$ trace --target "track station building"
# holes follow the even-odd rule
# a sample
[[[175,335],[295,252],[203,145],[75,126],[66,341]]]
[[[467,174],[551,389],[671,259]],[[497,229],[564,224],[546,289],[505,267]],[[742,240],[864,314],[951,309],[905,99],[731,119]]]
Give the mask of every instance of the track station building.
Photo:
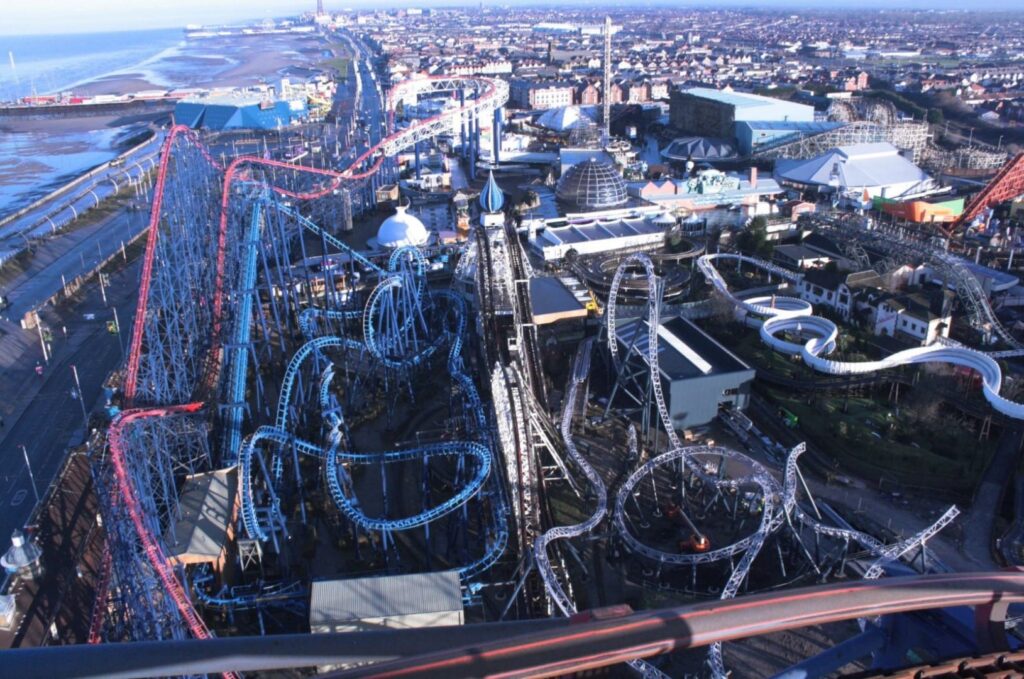
[[[745,409],[749,403],[751,385],[755,376],[755,370],[689,320],[681,317],[676,317],[662,323],[658,329],[658,356],[661,381],[672,423],[677,430],[706,425],[715,419],[723,406],[738,410]],[[646,320],[638,319],[617,327],[616,334],[621,349],[624,353],[632,345],[631,360],[644,363],[633,367],[647,370],[647,333],[645,328],[638,328],[637,324],[646,324]],[[633,337],[637,336],[637,343],[633,345]]]

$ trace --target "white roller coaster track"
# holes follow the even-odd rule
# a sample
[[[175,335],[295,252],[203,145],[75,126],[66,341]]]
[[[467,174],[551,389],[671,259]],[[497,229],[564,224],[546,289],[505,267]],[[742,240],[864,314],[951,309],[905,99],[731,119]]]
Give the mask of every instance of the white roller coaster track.
[[[534,546],[534,556],[535,564],[544,582],[546,590],[564,616],[574,615],[577,611],[576,605],[565,591],[552,567],[547,549],[549,543],[555,540],[579,537],[592,531],[603,519],[607,512],[607,489],[599,474],[579,452],[572,437],[572,421],[578,404],[582,412],[586,409],[578,390],[589,378],[593,340],[589,339],[581,343],[575,359],[571,384],[566,398],[560,430],[570,458],[580,469],[591,485],[597,505],[591,515],[583,522],[569,526],[560,526],[550,529],[536,538]],[[630,667],[645,677],[653,678],[666,676],[644,660],[629,661]],[[631,446],[636,447],[635,431],[631,437]]]
[[[973,325],[981,330],[993,333],[1014,349],[1024,349],[1024,344],[1017,340],[997,318],[988,296],[978,279],[963,259],[936,246],[904,237],[902,230],[886,229],[880,225],[874,229],[869,229],[850,219],[840,219],[821,216],[811,218],[814,225],[837,236],[837,241],[848,249],[856,249],[861,244],[865,244],[889,257],[909,261],[915,258],[921,258],[933,267],[946,285],[952,285],[971,316]]]
[[[568,452],[569,459],[576,464],[590,483],[597,505],[591,515],[583,522],[570,526],[559,526],[551,529],[537,537],[534,546],[535,563],[550,596],[564,615],[569,616],[576,613],[576,607],[561,585],[552,567],[547,550],[548,544],[554,540],[578,537],[589,532],[601,522],[607,512],[607,491],[603,481],[597,472],[577,450],[572,434],[572,421],[578,405],[582,411],[586,406],[580,403],[579,387],[586,381],[589,373],[592,340],[586,340],[580,346],[575,359],[571,384],[566,398],[561,425],[561,433]]]
[[[1024,405],[1007,399],[999,394],[1002,383],[1002,371],[994,358],[982,352],[962,346],[933,345],[908,349],[875,361],[847,362],[823,358],[835,349],[839,329],[832,321],[813,315],[813,307],[805,301],[789,297],[760,298],[745,300],[738,298],[729,288],[715,266],[717,260],[740,260],[765,270],[773,270],[773,266],[755,258],[731,254],[709,254],[698,259],[698,267],[716,291],[747,315],[758,317],[747,321],[760,324],[760,336],[764,343],[783,353],[800,356],[807,365],[820,372],[833,375],[852,375],[869,373],[905,365],[938,362],[974,369],[981,377],[983,394],[995,410],[1013,419],[1024,419]],[[780,338],[784,332],[811,337],[801,345]]]
[[[472,76],[441,76],[406,80],[398,84],[392,92],[387,109],[394,112],[396,101],[405,96],[432,92],[472,90],[478,95],[474,98],[467,100],[465,107],[450,110],[417,122],[411,126],[388,137],[380,143],[379,150],[387,157],[393,157],[400,151],[416,144],[443,134],[453,134],[459,130],[463,119],[472,116],[480,120],[487,120],[494,110],[505,105],[509,97],[509,85],[504,80]]]
[[[619,356],[616,332],[616,304],[620,286],[627,270],[632,267],[642,267],[647,281],[648,293],[647,327],[650,338],[647,344],[647,361],[650,368],[651,384],[657,409],[672,448],[681,448],[681,443],[672,425],[670,416],[664,396],[660,376],[657,333],[660,323],[660,296],[658,292],[658,279],[651,260],[645,253],[634,253],[622,261],[616,270],[609,292],[606,314],[608,345],[616,373],[620,373],[621,361]]]
[[[751,566],[768,538],[786,523],[795,531],[793,520],[821,535],[861,545],[877,559],[867,571],[867,577],[880,577],[885,564],[897,559],[915,546],[922,545],[957,516],[958,510],[953,506],[936,522],[916,535],[893,545],[885,545],[870,535],[858,531],[825,525],[804,514],[797,504],[797,459],[805,450],[802,444],[793,449],[788,457],[782,486],[762,465],[743,454],[727,448],[711,446],[681,447],[675,435],[661,388],[654,389],[656,406],[672,446],[670,450],[650,460],[631,474],[616,495],[613,523],[628,549],[660,564],[693,566],[732,558],[742,553],[722,590],[721,599],[733,598],[747,577]],[[667,552],[647,545],[630,532],[626,518],[626,503],[642,480],[657,468],[681,461],[687,471],[720,488],[738,488],[743,485],[756,485],[761,490],[762,516],[756,531],[734,543],[705,553]],[[732,258],[759,265],[765,270],[792,280],[799,280],[799,275],[761,261],[736,255],[707,255],[698,260],[698,266],[713,285],[745,313],[769,318],[762,326],[762,337],[770,337],[777,345],[805,351],[814,357],[835,347],[836,327],[828,321],[811,316],[812,306],[801,300],[783,297],[767,297],[741,300],[731,293],[712,263],[715,259]],[[639,253],[623,261],[616,273],[609,296],[607,314],[609,350],[617,367],[620,361],[615,333],[616,293],[626,269],[631,266],[643,266],[651,295],[648,311],[648,326],[654,334],[658,326],[657,282],[650,259]],[[802,347],[775,338],[763,330],[772,322],[814,329],[815,337]],[[999,366],[990,358],[972,350],[945,348],[944,351],[965,351],[954,355],[963,365],[990,370],[995,367],[995,394],[998,399]],[[719,469],[728,459],[743,463],[732,468],[749,470],[744,476],[721,480],[709,474],[702,466],[708,458],[718,460]],[[708,664],[714,677],[727,677],[720,642],[710,646]],[[648,361],[652,382],[661,386],[656,341],[650,341]],[[585,379],[578,361],[562,428],[570,421],[575,385]],[[949,360],[942,355],[933,352],[932,360]],[[571,451],[575,453],[570,437],[565,436]],[[989,372],[987,380],[992,383],[993,375]],[[1017,405],[1002,399],[1003,404]]]

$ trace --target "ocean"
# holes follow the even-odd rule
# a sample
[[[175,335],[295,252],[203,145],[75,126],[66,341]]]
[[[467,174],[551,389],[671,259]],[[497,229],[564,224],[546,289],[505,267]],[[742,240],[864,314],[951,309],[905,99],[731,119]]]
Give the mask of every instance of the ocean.
[[[163,81],[156,66],[185,46],[185,36],[181,28],[143,31],[56,35],[0,36],[0,101],[10,101],[27,95],[56,93],[71,90],[76,86],[111,74],[142,73],[154,85],[174,86]],[[87,170],[114,157],[122,149],[121,142],[134,126],[108,128],[106,119],[81,118],[77,122],[0,120],[0,218]]]
[[[90,82],[92,92],[121,92],[150,85],[156,88],[242,86],[273,77],[284,66],[304,63],[305,58],[296,47],[316,46],[308,36],[273,37],[256,40],[245,38],[213,38],[188,41],[182,28],[144,31],[42,36],[0,36],[0,101],[9,101],[28,95],[88,90],[83,85]],[[145,123],[132,118],[114,115],[61,117],[41,119],[0,118],[0,218],[122,151],[126,139],[132,138]],[[13,53],[13,69],[7,53]]]
[[[0,100],[12,100],[35,93],[44,94],[65,91],[76,85],[110,74],[149,71],[147,65],[169,55],[185,44],[185,36],[181,28],[142,31],[80,34],[16,36],[0,36]],[[153,83],[158,85],[171,83]]]

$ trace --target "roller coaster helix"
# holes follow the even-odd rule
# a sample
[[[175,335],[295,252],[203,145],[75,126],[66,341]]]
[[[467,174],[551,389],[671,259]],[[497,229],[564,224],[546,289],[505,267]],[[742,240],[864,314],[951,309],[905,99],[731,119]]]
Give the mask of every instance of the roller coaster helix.
[[[650,389],[649,396],[657,402],[648,405],[658,413],[661,425],[669,435],[669,449],[632,471],[617,491],[611,519],[613,530],[626,549],[661,568],[691,568],[695,584],[699,565],[726,564],[728,574],[719,595],[724,599],[735,597],[748,580],[753,566],[769,541],[790,543],[819,578],[845,565],[851,545],[858,546],[874,558],[865,577],[879,577],[887,564],[924,543],[956,517],[958,511],[953,506],[931,526],[898,544],[886,545],[871,536],[849,528],[831,526],[805,513],[796,500],[799,486],[804,488],[796,462],[805,447],[799,446],[788,455],[781,485],[764,466],[742,453],[719,446],[683,446],[677,441],[661,389]],[[574,538],[592,532],[607,512],[606,489],[601,478],[575,447],[571,432],[573,414],[579,406],[579,388],[587,381],[591,343],[582,344],[575,361],[562,421],[562,432],[571,460],[589,481],[598,504],[589,518],[577,525],[555,527],[538,538],[534,548],[536,563],[551,598],[566,615],[575,610],[573,602],[560,583],[547,551],[554,540]],[[652,382],[659,382],[656,331],[649,331],[648,341],[631,344],[625,356],[618,356],[615,306],[617,284],[613,284],[607,309],[608,349],[619,373],[629,360],[644,360]],[[693,533],[688,549],[666,546],[643,535],[653,520],[662,520],[668,511]],[[745,313],[776,313],[785,320],[804,309],[799,305],[768,299],[746,301]],[[640,254],[622,262],[616,278],[620,282],[628,267],[644,269],[652,299],[657,299],[657,283],[652,265]],[[732,536],[726,544],[712,548],[711,542],[722,536],[714,534],[712,516],[738,523],[731,531]],[[708,667],[715,677],[727,676],[720,643],[709,647]],[[804,545],[809,538],[829,540],[831,546],[824,555]],[[660,311],[656,304],[648,304],[647,328],[658,329]],[[739,532],[746,520],[740,516],[755,518],[755,528],[744,536]],[[647,674],[659,671],[650,666],[634,668]],[[780,569],[784,576],[787,571],[779,550]],[[707,523],[709,534],[696,523]]]
[[[331,497],[339,511],[360,530],[381,532],[387,542],[390,533],[420,527],[451,513],[479,494],[488,480],[492,463],[490,449],[485,445],[469,441],[429,444],[416,449],[364,454],[350,452],[341,448],[342,438],[338,429],[343,420],[336,402],[330,403],[329,391],[331,368],[321,376],[318,399],[329,425],[328,445],[322,446],[304,440],[288,431],[297,423],[289,419],[291,398],[303,365],[312,356],[322,356],[325,349],[336,348],[361,351],[364,345],[356,340],[331,336],[317,337],[303,345],[292,358],[284,374],[276,420],[273,426],[260,428],[245,441],[240,459],[242,520],[249,538],[265,541],[272,538],[276,530],[284,530],[272,477],[257,450],[260,442],[267,441],[303,454],[323,459]],[[361,509],[358,499],[351,493],[354,485],[345,465],[388,464],[418,459],[425,462],[436,457],[456,457],[465,477],[456,481],[460,489],[449,499],[412,516],[396,519],[369,516]],[[452,346],[446,365],[462,394],[469,412],[476,412],[477,434],[486,436],[487,430],[483,407],[473,382],[461,370],[462,363],[459,354],[465,322],[461,299],[450,293],[441,293],[436,296],[450,302],[457,300],[455,312],[457,327],[448,337]],[[495,558],[491,553],[506,540],[500,501],[496,501],[495,530],[492,545],[481,561],[490,561]],[[439,346],[439,342],[433,342],[408,359],[407,367],[419,366]],[[261,506],[256,488],[262,488],[270,501]],[[480,565],[475,562],[466,567],[466,572],[474,571]],[[409,284],[408,290],[423,289]],[[374,304],[372,294],[368,307]],[[253,478],[257,470],[262,476]],[[385,283],[396,279],[384,278]]]
[[[344,171],[323,170],[255,157],[237,157],[226,169],[219,166],[194,132],[182,126],[172,127],[165,141],[156,180],[137,308],[122,390],[128,407],[109,427],[106,452],[94,465],[111,558],[109,589],[99,594],[90,637],[117,639],[205,637],[211,636],[170,564],[165,550],[166,518],[159,514],[174,503],[183,472],[208,470],[211,461],[245,468],[239,486],[243,501],[242,521],[247,534],[266,539],[285,531],[278,491],[292,472],[299,476],[299,455],[323,458],[325,449],[289,432],[306,414],[300,412],[307,389],[305,378],[296,385],[299,365],[294,365],[289,387],[297,399],[280,398],[274,414],[266,403],[273,388],[253,365],[280,360],[289,350],[286,339],[301,329],[311,341],[321,337],[320,318],[337,327],[364,317],[366,309],[347,307],[330,274],[322,276],[324,309],[293,328],[316,298],[308,270],[303,275],[290,264],[308,258],[300,231],[316,234],[323,246],[347,255],[351,273],[384,269],[349,249],[314,222],[316,218],[335,222],[339,196],[351,196],[353,208],[370,206],[376,183],[393,178],[394,164],[388,159],[401,149],[495,110],[507,101],[507,84],[483,78],[451,78],[420,81],[406,86],[418,91],[457,90],[470,92],[460,107],[393,133],[364,152]],[[469,578],[490,566],[501,555],[506,540],[503,497],[489,478],[486,415],[473,437],[449,454],[466,459],[461,495],[481,496],[492,510],[485,555],[462,570]],[[435,350],[445,339],[409,342],[402,336],[413,357]],[[379,334],[380,323],[372,328],[379,352],[387,357],[398,340]],[[404,302],[433,303],[433,296],[413,293],[388,287],[390,297],[404,296]],[[472,382],[459,372],[455,379],[466,402],[479,399]],[[348,340],[343,351],[371,356],[364,338]],[[255,426],[265,411],[269,421],[242,442],[247,418]],[[217,451],[206,450],[211,422],[219,426]],[[269,463],[259,451],[264,445],[277,448]],[[101,605],[108,594],[121,598],[116,607]],[[389,304],[382,289],[377,310]],[[127,612],[119,616],[104,616],[105,609]],[[391,92],[391,106],[404,87]],[[408,268],[399,271],[401,281],[408,278]]]
[[[423,275],[408,269],[407,261],[403,258],[397,261],[400,271],[394,271],[380,282],[370,294],[362,320],[363,335],[367,350],[381,365],[394,370],[403,370],[412,368],[428,358],[437,349],[437,344],[427,345],[425,339],[428,331],[424,308]]]
[[[603,521],[607,511],[607,489],[599,474],[576,448],[572,433],[572,421],[578,404],[584,397],[584,392],[579,391],[588,378],[590,367],[593,339],[588,339],[581,343],[576,356],[560,428],[570,459],[587,479],[597,504],[591,515],[582,522],[571,526],[559,526],[550,529],[536,538],[533,551],[535,565],[543,580],[548,594],[564,616],[571,616],[577,612],[576,606],[559,581],[551,562],[547,547],[552,541],[579,537],[591,532]],[[628,664],[644,677],[664,677],[662,673],[645,661],[635,660]],[[633,445],[635,443],[635,430],[631,429]]]

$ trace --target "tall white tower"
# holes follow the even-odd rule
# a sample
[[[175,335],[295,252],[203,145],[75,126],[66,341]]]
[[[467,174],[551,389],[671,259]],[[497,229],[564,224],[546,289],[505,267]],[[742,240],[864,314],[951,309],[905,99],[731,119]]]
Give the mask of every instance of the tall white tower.
[[[612,21],[610,16],[606,16],[604,25],[603,88],[602,92],[603,106],[603,135],[602,144],[607,145],[610,141],[610,98],[611,76],[611,41]]]

